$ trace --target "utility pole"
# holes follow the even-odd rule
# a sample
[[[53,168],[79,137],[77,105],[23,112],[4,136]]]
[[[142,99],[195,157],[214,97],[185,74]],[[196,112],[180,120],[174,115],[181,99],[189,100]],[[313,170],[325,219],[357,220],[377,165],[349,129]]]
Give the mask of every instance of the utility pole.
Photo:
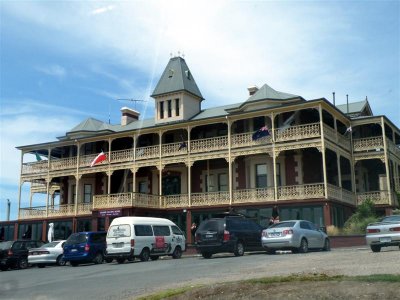
[[[10,219],[10,209],[11,203],[9,199],[7,199],[7,219],[5,220],[9,221]]]

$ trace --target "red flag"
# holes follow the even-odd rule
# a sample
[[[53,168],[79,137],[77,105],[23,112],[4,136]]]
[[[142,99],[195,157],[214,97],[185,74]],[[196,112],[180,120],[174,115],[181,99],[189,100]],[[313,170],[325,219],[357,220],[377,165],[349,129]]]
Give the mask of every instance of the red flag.
[[[100,163],[107,159],[107,157],[102,151],[91,163],[90,167],[92,167],[96,164]]]

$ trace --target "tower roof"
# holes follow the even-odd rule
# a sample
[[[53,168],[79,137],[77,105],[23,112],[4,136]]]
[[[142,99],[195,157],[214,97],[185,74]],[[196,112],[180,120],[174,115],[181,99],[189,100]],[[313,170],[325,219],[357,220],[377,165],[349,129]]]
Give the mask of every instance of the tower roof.
[[[182,57],[172,57],[169,61],[166,67],[151,96],[154,97],[173,92],[185,91],[202,99],[204,99],[189,69],[185,61]]]

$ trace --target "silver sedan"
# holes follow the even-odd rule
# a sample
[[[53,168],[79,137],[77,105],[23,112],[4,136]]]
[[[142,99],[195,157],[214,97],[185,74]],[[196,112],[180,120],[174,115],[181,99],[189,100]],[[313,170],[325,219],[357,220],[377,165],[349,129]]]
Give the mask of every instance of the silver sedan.
[[[309,249],[321,249],[325,251],[330,251],[330,242],[328,237],[324,232],[320,230],[311,222],[304,220],[290,220],[288,221],[284,221],[272,225],[268,228],[263,230],[261,239],[262,245],[267,251],[267,253],[272,254],[277,250],[291,250],[295,253],[299,252],[304,253],[308,252]]]
[[[33,248],[29,250],[28,259],[28,263],[32,265],[37,265],[40,269],[50,264],[56,264],[62,266],[64,266],[66,262],[63,259],[63,247],[65,240],[55,241],[45,244],[39,248]]]
[[[380,252],[382,247],[391,246],[400,246],[400,215],[394,215],[385,217],[379,222],[369,224],[366,229],[366,241],[369,246],[373,252]]]

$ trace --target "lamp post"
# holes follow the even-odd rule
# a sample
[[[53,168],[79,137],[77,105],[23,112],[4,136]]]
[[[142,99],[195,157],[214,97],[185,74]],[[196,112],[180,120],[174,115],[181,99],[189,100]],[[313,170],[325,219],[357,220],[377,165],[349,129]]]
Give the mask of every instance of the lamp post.
[[[5,220],[9,221],[10,219],[10,206],[11,204],[9,199],[7,199],[7,219]]]

